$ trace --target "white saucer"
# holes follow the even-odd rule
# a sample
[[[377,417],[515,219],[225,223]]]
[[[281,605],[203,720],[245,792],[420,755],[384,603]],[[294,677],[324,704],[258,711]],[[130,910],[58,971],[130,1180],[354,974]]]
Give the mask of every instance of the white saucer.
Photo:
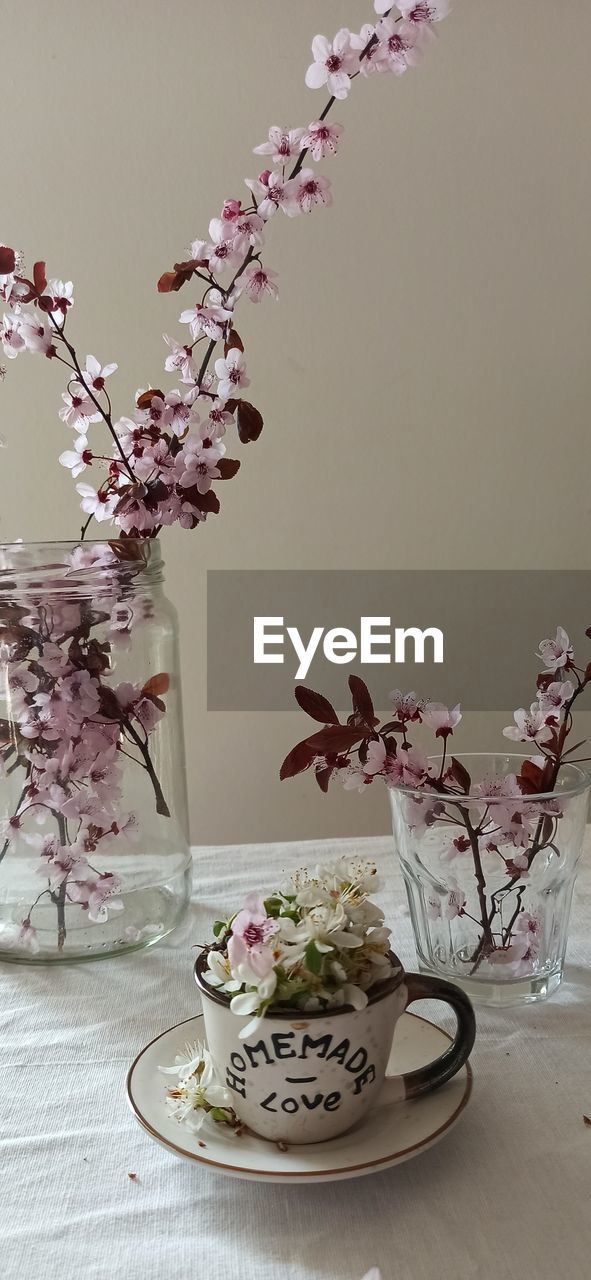
[[[415,1101],[377,1104],[367,1117],[348,1133],[326,1142],[280,1149],[277,1145],[254,1136],[248,1131],[238,1138],[222,1124],[207,1124],[195,1135],[168,1114],[165,1102],[167,1083],[157,1067],[172,1064],[187,1043],[206,1039],[201,1014],[162,1033],[142,1050],[130,1068],[127,1079],[127,1096],[136,1118],[151,1137],[178,1156],[210,1167],[228,1175],[258,1181],[289,1183],[333,1181],[372,1174],[408,1160],[435,1144],[452,1128],[469,1101],[472,1088],[472,1070],[467,1063],[447,1085]],[[414,1014],[404,1013],[398,1022],[387,1073],[396,1075],[430,1062],[446,1049],[451,1037],[428,1021]]]

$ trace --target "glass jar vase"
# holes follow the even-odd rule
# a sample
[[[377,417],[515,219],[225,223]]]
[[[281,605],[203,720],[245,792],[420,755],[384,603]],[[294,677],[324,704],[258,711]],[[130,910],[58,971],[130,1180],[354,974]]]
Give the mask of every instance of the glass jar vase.
[[[181,919],[189,899],[191,871],[175,612],[162,592],[162,562],[157,541],[129,540],[107,542],[12,544],[0,546],[0,959],[34,962],[92,959],[153,944],[170,932]]]
[[[561,983],[573,889],[582,852],[591,778],[574,764],[562,766],[555,792],[524,795],[517,782],[523,758],[512,755],[465,754],[460,758],[472,781],[469,794],[448,795],[394,786],[390,791],[394,836],[404,875],[420,970],[456,981],[476,1003],[501,1006],[544,999]]]

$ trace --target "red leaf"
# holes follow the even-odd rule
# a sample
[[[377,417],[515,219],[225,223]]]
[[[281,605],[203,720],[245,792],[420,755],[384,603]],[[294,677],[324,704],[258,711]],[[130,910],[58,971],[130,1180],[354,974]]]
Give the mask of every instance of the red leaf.
[[[237,427],[240,440],[244,444],[255,441],[259,438],[263,428],[263,418],[259,411],[251,404],[244,400],[239,400],[237,407]]]
[[[462,789],[465,794],[469,794],[471,786],[471,777],[468,771],[462,763],[456,758],[452,756],[451,763],[451,772],[454,779]]]
[[[33,280],[37,294],[43,294],[47,284],[45,265],[45,263],[41,261],[34,263],[33,272]]]
[[[224,353],[227,357],[228,352],[233,349],[237,349],[241,352],[244,352],[244,346],[238,332],[235,328],[231,328],[227,338],[226,339],[224,345]]]
[[[216,466],[220,473],[220,478],[225,480],[233,478],[239,469],[241,464],[239,460],[232,459],[225,457],[217,461]]]
[[[280,780],[295,776],[304,771],[310,766],[317,753],[309,746],[308,740],[304,740],[294,746],[284,760],[280,770]]]
[[[174,291],[180,287],[180,286],[176,284],[177,278],[177,273],[173,271],[169,271],[162,274],[157,283],[157,289],[159,293],[168,293]]]
[[[399,721],[391,721],[381,726],[380,731],[382,735],[390,733],[402,733],[404,728],[403,722]]]
[[[153,388],[149,388],[137,397],[136,404],[139,409],[149,409],[154,398],[157,397],[164,400],[164,394],[162,390]]]
[[[539,792],[542,788],[542,769],[532,761],[525,759],[522,763],[518,781],[524,794],[533,794]]]
[[[156,695],[154,696],[164,695],[168,692],[170,685],[170,676],[165,672],[154,675],[142,686],[142,693],[145,695]]]
[[[327,793],[331,777],[334,771],[332,767],[328,765],[328,767],[315,771],[315,779],[320,789],[325,793]]]
[[[0,275],[8,275],[14,272],[16,264],[16,256],[14,250],[6,246],[0,246]]]
[[[321,755],[328,753],[336,753],[349,750],[366,736],[365,729],[352,727],[345,725],[329,725],[307,739],[308,743],[314,750],[314,754]]]
[[[351,693],[354,711],[368,724],[373,727],[376,722],[373,704],[369,691],[364,681],[359,677],[353,674],[349,676],[349,688]]]
[[[324,725],[332,724],[339,725],[339,720],[337,714],[328,700],[322,695],[304,686],[300,685],[295,688],[295,697],[302,710],[312,718]]]

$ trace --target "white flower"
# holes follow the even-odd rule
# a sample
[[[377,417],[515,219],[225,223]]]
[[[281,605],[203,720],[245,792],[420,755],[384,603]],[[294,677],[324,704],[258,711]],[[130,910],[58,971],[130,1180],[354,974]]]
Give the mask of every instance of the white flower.
[[[92,453],[88,445],[87,437],[83,435],[79,435],[76,440],[73,451],[65,451],[59,457],[59,461],[61,465],[71,470],[74,479],[85,470],[87,465],[92,461]]]
[[[198,1131],[212,1108],[230,1111],[227,1117],[228,1122],[232,1121],[234,1114],[232,1110],[233,1097],[229,1090],[217,1082],[211,1056],[203,1043],[185,1046],[185,1057],[178,1054],[172,1067],[158,1067],[162,1074],[176,1076],[179,1083],[178,1087],[170,1090],[167,1099],[167,1105],[171,1115],[180,1122],[184,1122],[194,1133]]]

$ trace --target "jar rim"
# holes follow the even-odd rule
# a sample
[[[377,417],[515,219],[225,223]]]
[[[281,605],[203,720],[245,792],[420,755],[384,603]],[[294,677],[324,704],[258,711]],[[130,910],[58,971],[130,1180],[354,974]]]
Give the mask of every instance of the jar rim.
[[[591,773],[582,769],[575,762],[565,761],[565,766],[579,776],[579,780],[572,785],[559,788],[553,791],[537,792],[513,798],[521,804],[536,803],[543,801],[572,798],[583,793],[591,788]],[[500,761],[513,761],[518,765],[531,758],[531,755],[499,751],[497,752],[462,752],[457,758],[461,763],[479,760]],[[482,795],[476,796],[468,792],[458,792],[451,796],[441,793],[442,800],[449,799],[461,800],[473,804],[485,803],[490,806],[499,805],[506,807],[511,797],[499,795]],[[402,784],[395,784],[388,787],[390,793],[399,794],[424,800],[425,796],[436,798],[440,793]],[[431,755],[427,757],[429,762],[440,762],[442,757]],[[520,770],[516,768],[512,771],[516,773]]]

